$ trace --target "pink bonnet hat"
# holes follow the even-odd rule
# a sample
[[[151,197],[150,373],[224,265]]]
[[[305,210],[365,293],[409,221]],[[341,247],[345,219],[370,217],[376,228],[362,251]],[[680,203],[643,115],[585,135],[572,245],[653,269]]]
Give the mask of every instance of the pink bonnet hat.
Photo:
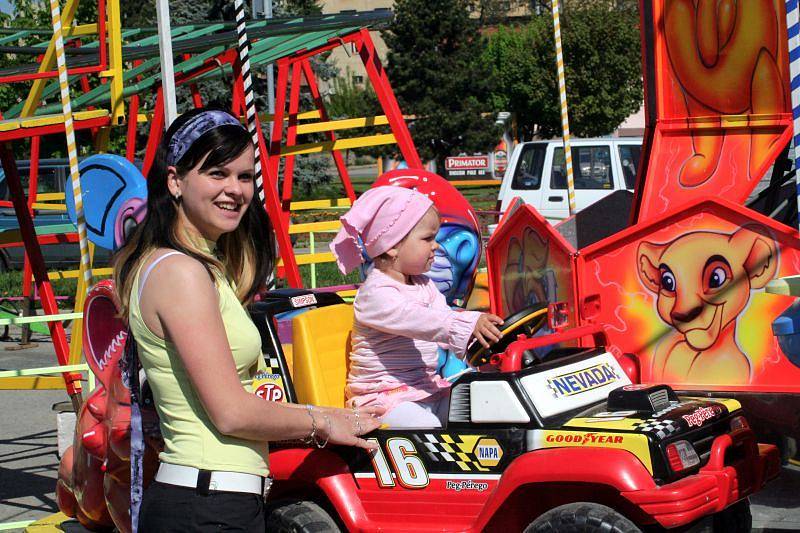
[[[340,218],[342,227],[329,246],[336,257],[339,269],[343,274],[347,274],[363,262],[361,241],[368,256],[374,258],[386,252],[402,240],[422,218],[434,203],[426,196],[413,190],[396,186],[380,186],[368,190],[357,199],[350,210]]]

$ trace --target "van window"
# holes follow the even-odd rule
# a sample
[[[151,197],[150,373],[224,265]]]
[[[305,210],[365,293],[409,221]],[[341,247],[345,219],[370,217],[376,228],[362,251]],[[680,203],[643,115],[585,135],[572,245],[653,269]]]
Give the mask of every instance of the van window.
[[[575,190],[581,190],[593,189],[608,190],[613,189],[610,148],[606,146],[581,146],[571,148]],[[555,148],[553,155],[553,161],[551,183],[551,189],[567,189],[567,174],[563,148]]]
[[[626,189],[633,189],[635,185],[635,180],[641,155],[641,146],[635,145],[620,145],[619,148],[620,161],[621,165]]]
[[[518,164],[516,167],[511,186],[514,190],[536,190],[540,188],[546,150],[546,145],[542,144],[523,145]]]

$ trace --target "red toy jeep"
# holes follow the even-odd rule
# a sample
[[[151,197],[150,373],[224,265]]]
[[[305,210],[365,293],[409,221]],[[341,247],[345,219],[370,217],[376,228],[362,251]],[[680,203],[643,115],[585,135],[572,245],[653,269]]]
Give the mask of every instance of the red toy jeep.
[[[536,305],[507,319],[503,339],[489,351],[475,349],[468,355],[479,371],[462,374],[453,384],[447,426],[440,429],[380,429],[367,436],[381,445],[376,453],[332,446],[324,449],[291,445],[273,446],[270,461],[274,479],[269,498],[268,531],[318,531],[336,528],[358,531],[640,531],[697,527],[720,531],[750,531],[751,519],[747,497],[780,472],[776,447],[757,443],[737,400],[679,397],[666,385],[645,386],[632,383],[619,360],[606,349],[603,327],[586,326],[549,334],[548,308]],[[271,387],[279,387],[288,400],[343,407],[353,308],[343,303],[317,302],[314,295],[294,293],[256,305],[253,315],[275,364]],[[330,303],[294,317],[292,352],[267,341],[275,338],[272,313],[294,307],[313,307]]]

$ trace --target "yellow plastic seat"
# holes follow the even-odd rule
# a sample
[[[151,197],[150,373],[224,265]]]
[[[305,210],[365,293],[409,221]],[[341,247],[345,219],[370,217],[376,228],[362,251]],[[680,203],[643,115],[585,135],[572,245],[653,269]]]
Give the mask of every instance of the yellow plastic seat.
[[[292,378],[299,402],[332,407],[344,407],[344,396],[351,343],[351,331],[353,324],[353,307],[349,304],[340,304],[315,309],[299,315],[293,319]]]

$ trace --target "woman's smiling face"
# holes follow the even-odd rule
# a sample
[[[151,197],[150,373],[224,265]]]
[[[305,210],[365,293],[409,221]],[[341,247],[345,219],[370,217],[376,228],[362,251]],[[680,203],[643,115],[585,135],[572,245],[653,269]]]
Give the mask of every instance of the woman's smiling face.
[[[168,186],[172,195],[180,194],[180,200],[178,204],[179,220],[185,229],[195,230],[206,239],[215,241],[223,234],[231,232],[237,228],[253,197],[254,191],[254,151],[252,146],[248,146],[239,156],[226,163],[200,170],[206,158],[180,178],[176,173],[174,167],[169,167]]]

